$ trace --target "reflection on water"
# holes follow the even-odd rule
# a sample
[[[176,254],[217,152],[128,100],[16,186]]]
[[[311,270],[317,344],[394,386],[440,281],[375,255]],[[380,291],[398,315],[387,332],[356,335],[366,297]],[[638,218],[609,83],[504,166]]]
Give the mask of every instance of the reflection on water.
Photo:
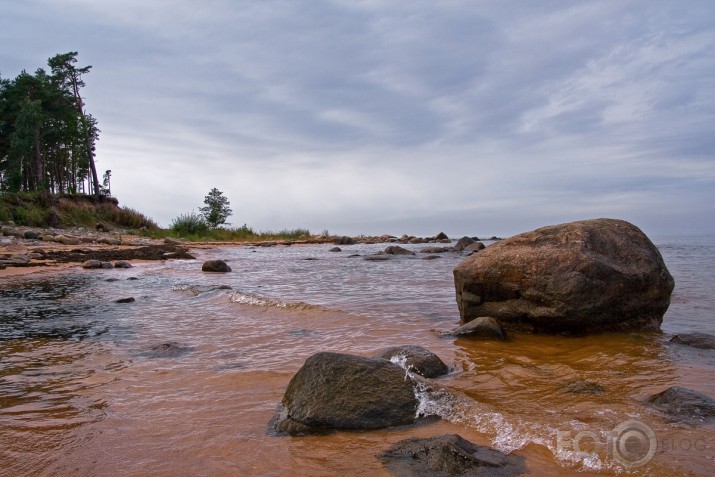
[[[235,272],[223,275],[201,273],[201,260],[140,264],[130,270],[77,271],[38,278],[8,280],[0,284],[0,475],[387,475],[374,456],[400,439],[456,432],[471,441],[524,455],[532,475],[619,474],[623,469],[604,451],[587,458],[557,446],[558,432],[603,434],[629,418],[644,421],[663,440],[651,466],[633,470],[634,475],[713,474],[713,425],[690,427],[672,421],[644,404],[645,397],[672,385],[684,385],[715,396],[715,352],[668,343],[669,334],[691,330],[715,332],[712,318],[713,300],[707,294],[715,284],[714,267],[705,270],[697,264],[712,264],[707,242],[674,240],[659,243],[677,286],[664,326],[665,334],[610,334],[581,338],[515,335],[507,342],[478,341],[440,337],[440,333],[458,324],[451,269],[464,257],[450,253],[429,261],[415,257],[394,257],[385,262],[369,262],[349,255],[375,253],[384,245],[347,246],[341,254],[328,252],[330,246],[257,248],[240,247],[202,251],[200,259],[219,258],[227,260]],[[448,363],[453,372],[437,381],[440,387],[422,393],[422,408],[443,418],[397,429],[301,438],[269,437],[266,427],[290,378],[308,356],[321,350],[364,354],[398,344],[417,344],[434,351]],[[673,445],[686,439],[707,445],[705,450]],[[114,300],[134,296],[135,303],[117,304]]]

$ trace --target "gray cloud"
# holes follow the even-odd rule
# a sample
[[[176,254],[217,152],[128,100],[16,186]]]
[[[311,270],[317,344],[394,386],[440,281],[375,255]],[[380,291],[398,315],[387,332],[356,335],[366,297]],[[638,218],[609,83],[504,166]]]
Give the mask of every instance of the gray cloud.
[[[690,1],[686,6],[664,1],[515,2],[427,1],[401,2],[340,0],[304,1],[144,1],[37,0],[0,5],[0,42],[13,47],[0,50],[0,72],[6,77],[40,66],[54,53],[77,49],[81,63],[94,65],[85,92],[89,109],[100,121],[99,167],[113,169],[113,190],[124,204],[146,212],[165,225],[176,215],[198,207],[209,188],[218,187],[230,198],[236,214],[232,222],[266,230],[300,226],[343,233],[434,233],[438,227],[455,233],[512,233],[550,223],[596,216],[621,216],[654,233],[712,230],[715,166],[712,126],[715,115],[715,9],[709,1]]]

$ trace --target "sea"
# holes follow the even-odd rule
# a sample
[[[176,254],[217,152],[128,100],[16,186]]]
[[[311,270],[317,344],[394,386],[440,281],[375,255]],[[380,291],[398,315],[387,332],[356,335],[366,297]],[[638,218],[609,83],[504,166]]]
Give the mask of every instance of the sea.
[[[136,262],[127,270],[54,269],[0,279],[0,476],[388,476],[377,455],[403,439],[457,433],[469,441],[525,457],[526,475],[575,476],[602,475],[715,476],[715,424],[675,421],[647,404],[648,397],[676,384],[715,397],[715,352],[669,342],[675,334],[691,332],[715,333],[715,236],[652,236],[677,284],[660,333],[609,333],[586,337],[514,334],[505,342],[448,337],[445,333],[459,325],[452,270],[466,256],[447,252],[425,261],[421,245],[405,245],[417,254],[370,262],[361,257],[385,249],[385,244],[345,245],[340,252],[331,252],[332,245],[226,246],[195,250],[197,259]],[[269,432],[269,424],[292,376],[312,353],[330,351],[368,356],[380,348],[398,345],[420,345],[437,354],[451,368],[448,375],[436,380],[434,389],[418,391],[421,413],[432,416],[410,426],[368,431],[341,431],[318,436],[288,437]],[[207,259],[225,259],[233,272],[213,275],[200,270]],[[131,296],[133,303],[115,303]]]

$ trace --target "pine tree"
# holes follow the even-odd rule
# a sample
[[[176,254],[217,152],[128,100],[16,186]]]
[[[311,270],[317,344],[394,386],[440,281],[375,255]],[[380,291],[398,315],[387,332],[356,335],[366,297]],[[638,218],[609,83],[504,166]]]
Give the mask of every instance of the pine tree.
[[[223,224],[230,225],[225,222],[227,218],[232,215],[232,211],[229,207],[230,203],[223,193],[216,188],[212,188],[208,195],[204,199],[205,206],[200,208],[201,215],[205,218],[207,224],[211,227],[217,227]]]

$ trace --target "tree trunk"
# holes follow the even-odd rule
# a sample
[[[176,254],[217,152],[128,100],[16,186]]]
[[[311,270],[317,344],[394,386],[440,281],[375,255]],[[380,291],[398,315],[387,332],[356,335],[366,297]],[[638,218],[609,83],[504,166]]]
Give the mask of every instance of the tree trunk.
[[[45,189],[46,187],[45,182],[43,162],[41,151],[40,142],[40,130],[37,126],[34,131],[34,162],[35,184],[36,189]]]

